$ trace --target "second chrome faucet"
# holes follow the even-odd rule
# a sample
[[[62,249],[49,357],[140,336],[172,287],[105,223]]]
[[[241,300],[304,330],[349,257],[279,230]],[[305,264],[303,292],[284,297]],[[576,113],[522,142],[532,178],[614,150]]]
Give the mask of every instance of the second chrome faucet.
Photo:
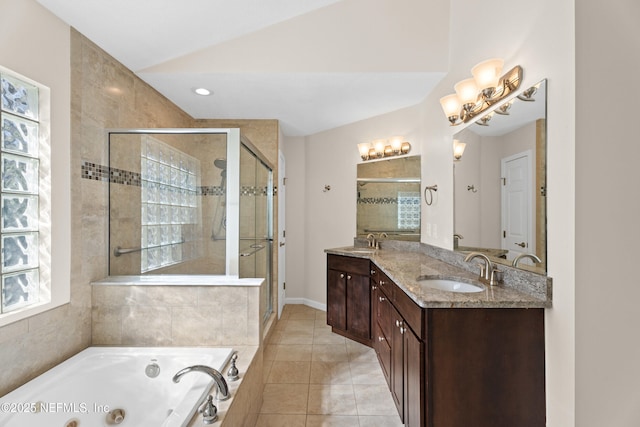
[[[489,285],[493,286],[497,284],[501,281],[498,276],[500,276],[502,272],[497,269],[486,255],[479,252],[472,252],[465,257],[465,262],[469,262],[475,258],[480,258],[484,261],[484,265],[481,266],[479,277],[480,281]]]

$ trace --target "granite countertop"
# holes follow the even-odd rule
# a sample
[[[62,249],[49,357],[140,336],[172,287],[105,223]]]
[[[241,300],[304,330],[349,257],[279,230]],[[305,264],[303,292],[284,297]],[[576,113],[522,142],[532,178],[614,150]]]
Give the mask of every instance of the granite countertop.
[[[545,297],[511,287],[508,283],[492,286],[481,283],[478,279],[478,275],[419,252],[379,249],[369,253],[363,248],[344,247],[324,250],[328,254],[338,255],[369,259],[373,262],[411,298],[415,303],[424,308],[546,308],[551,307],[551,301],[549,296]],[[485,291],[473,293],[460,293],[437,290],[420,284],[417,279],[422,278],[447,279],[453,279],[483,287]]]

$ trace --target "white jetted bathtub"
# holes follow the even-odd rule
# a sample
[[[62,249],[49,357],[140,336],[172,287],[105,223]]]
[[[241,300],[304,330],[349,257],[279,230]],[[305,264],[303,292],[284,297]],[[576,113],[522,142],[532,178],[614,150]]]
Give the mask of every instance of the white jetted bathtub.
[[[10,393],[0,398],[0,427],[94,427],[110,426],[133,427],[171,427],[186,426],[210,390],[214,395],[213,378],[201,372],[191,372],[183,376],[178,384],[171,380],[179,370],[192,365],[206,365],[224,373],[223,369],[234,351],[230,348],[194,348],[90,347]]]

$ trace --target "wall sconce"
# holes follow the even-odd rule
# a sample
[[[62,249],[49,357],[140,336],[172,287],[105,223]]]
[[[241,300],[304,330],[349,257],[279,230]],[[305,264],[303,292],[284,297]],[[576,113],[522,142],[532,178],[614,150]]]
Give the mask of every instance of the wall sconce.
[[[364,161],[406,154],[410,152],[411,144],[403,139],[400,135],[392,138],[388,141],[384,139],[378,139],[368,143],[362,143],[358,144],[358,150],[363,161]]]
[[[460,161],[465,149],[466,145],[466,143],[464,143],[456,139],[454,139],[453,144],[453,149],[454,161]]]
[[[520,87],[523,71],[521,66],[516,66],[500,77],[504,63],[503,59],[495,58],[481,62],[471,69],[473,77],[461,81],[454,85],[455,93],[441,98],[440,102],[444,112],[452,126],[467,122],[510,94]]]

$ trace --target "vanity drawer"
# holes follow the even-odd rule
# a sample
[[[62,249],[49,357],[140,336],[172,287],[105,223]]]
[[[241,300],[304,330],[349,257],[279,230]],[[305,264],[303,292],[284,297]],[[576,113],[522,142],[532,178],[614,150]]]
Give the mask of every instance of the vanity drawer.
[[[390,303],[394,306],[416,335],[421,339],[425,339],[424,326],[424,310],[419,306],[383,272],[378,271],[378,286],[381,291],[380,295],[387,298]],[[384,305],[380,305],[380,309],[384,309]]]
[[[329,269],[347,272],[366,276],[370,276],[370,262],[368,259],[335,255],[329,254],[327,257],[327,265]]]
[[[395,285],[388,277],[387,275],[380,271],[378,271],[378,287],[389,299],[393,300],[393,289]]]
[[[423,340],[427,338],[424,329],[424,315],[425,311],[419,306],[401,289],[397,285],[393,284],[394,288],[393,297],[392,301],[399,313],[414,332],[416,336]]]

